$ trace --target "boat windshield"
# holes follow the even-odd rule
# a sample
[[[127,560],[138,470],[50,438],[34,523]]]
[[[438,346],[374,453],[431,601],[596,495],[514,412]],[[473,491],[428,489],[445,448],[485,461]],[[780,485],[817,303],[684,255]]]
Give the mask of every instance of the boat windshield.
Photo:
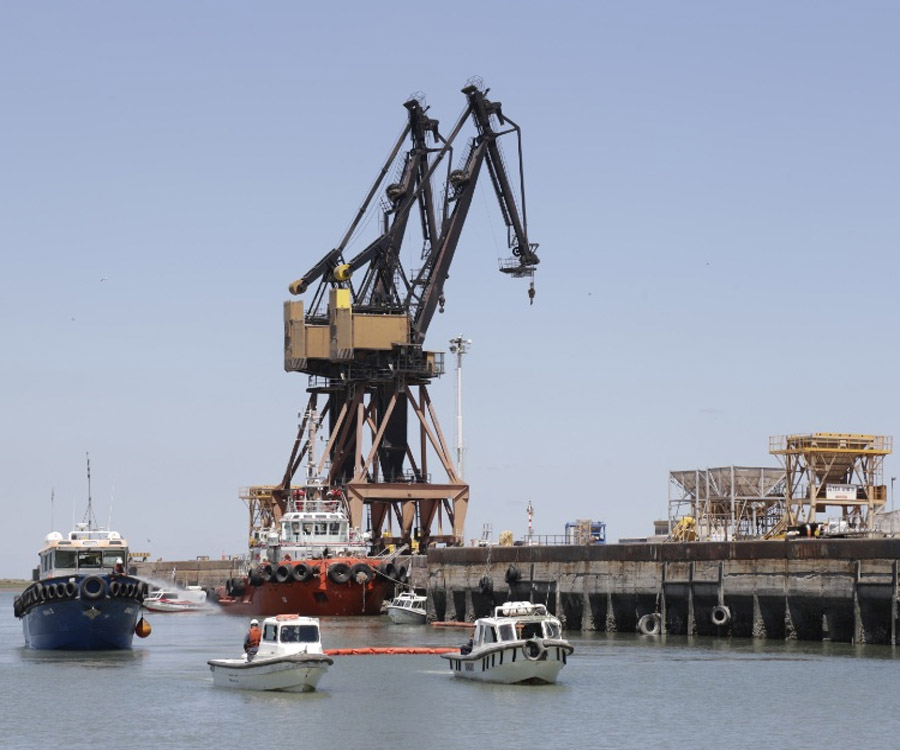
[[[286,643],[316,643],[319,639],[318,627],[314,625],[286,625],[281,627],[280,641]]]
[[[499,635],[501,641],[509,641],[516,640],[515,628],[512,623],[504,623],[499,626]]]
[[[548,620],[544,622],[545,628],[545,637],[552,639],[560,638],[560,627],[558,623],[552,620]]]
[[[531,622],[529,623],[524,623],[521,637],[526,640],[535,637],[543,637],[542,622]]]

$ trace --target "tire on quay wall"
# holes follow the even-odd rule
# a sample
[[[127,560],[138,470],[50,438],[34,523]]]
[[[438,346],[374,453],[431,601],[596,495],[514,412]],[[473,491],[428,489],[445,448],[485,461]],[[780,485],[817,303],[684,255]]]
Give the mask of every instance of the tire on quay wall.
[[[718,627],[727,626],[731,621],[731,613],[729,608],[724,605],[718,605],[712,609],[711,616],[712,624]]]
[[[339,562],[330,565],[327,570],[328,577],[335,583],[341,584],[349,581],[351,577],[351,570],[349,565]]]
[[[644,614],[638,621],[638,629],[641,634],[651,636],[658,635],[661,631],[661,618],[658,613]]]
[[[505,582],[511,586],[515,585],[517,583],[521,580],[521,574],[519,570],[514,565],[510,565],[507,570],[505,576]]]

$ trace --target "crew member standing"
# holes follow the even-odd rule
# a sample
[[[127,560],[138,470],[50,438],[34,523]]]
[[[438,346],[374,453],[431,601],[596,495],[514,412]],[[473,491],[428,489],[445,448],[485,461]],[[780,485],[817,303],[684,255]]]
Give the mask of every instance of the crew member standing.
[[[261,632],[258,620],[254,618],[250,622],[250,627],[244,640],[244,650],[247,656],[247,661],[251,661],[255,656],[258,650],[261,638]]]

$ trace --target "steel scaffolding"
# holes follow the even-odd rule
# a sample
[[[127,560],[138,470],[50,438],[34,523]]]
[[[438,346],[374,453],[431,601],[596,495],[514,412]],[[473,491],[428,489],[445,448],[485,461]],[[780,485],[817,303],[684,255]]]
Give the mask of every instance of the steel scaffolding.
[[[765,536],[777,525],[783,515],[785,498],[785,472],[780,468],[727,466],[722,467],[669,472],[669,518],[668,541],[731,541]]]
[[[771,437],[769,453],[779,457],[784,466],[786,498],[784,518],[773,534],[787,531],[792,526],[821,523],[825,519],[828,533],[868,533],[875,530],[875,513],[885,505],[887,493],[883,480],[884,458],[892,452],[892,437],[844,433],[814,433],[810,434]],[[840,509],[840,517],[827,518],[830,508]]]

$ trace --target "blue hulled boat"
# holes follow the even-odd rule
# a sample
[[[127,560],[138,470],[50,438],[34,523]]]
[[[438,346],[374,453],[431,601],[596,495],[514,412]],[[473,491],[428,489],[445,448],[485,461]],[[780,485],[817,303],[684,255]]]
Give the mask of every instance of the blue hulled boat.
[[[65,537],[56,531],[48,535],[40,552],[39,577],[14,602],[15,615],[22,619],[26,646],[36,649],[106,650],[131,648],[148,585],[139,579],[125,573],[128,556],[127,542],[116,531],[92,528],[86,523],[81,523]]]
[[[147,583],[127,574],[128,544],[117,531],[98,528],[93,514],[90,487],[90,459],[87,463],[88,498],[85,522],[76,524],[66,537],[55,531],[47,535],[39,554],[40,561],[32,583],[14,601],[14,615],[22,620],[26,647],[37,649],[92,650],[130,649],[136,632],[141,638],[149,635],[150,627],[141,617],[142,603],[150,588]]]

